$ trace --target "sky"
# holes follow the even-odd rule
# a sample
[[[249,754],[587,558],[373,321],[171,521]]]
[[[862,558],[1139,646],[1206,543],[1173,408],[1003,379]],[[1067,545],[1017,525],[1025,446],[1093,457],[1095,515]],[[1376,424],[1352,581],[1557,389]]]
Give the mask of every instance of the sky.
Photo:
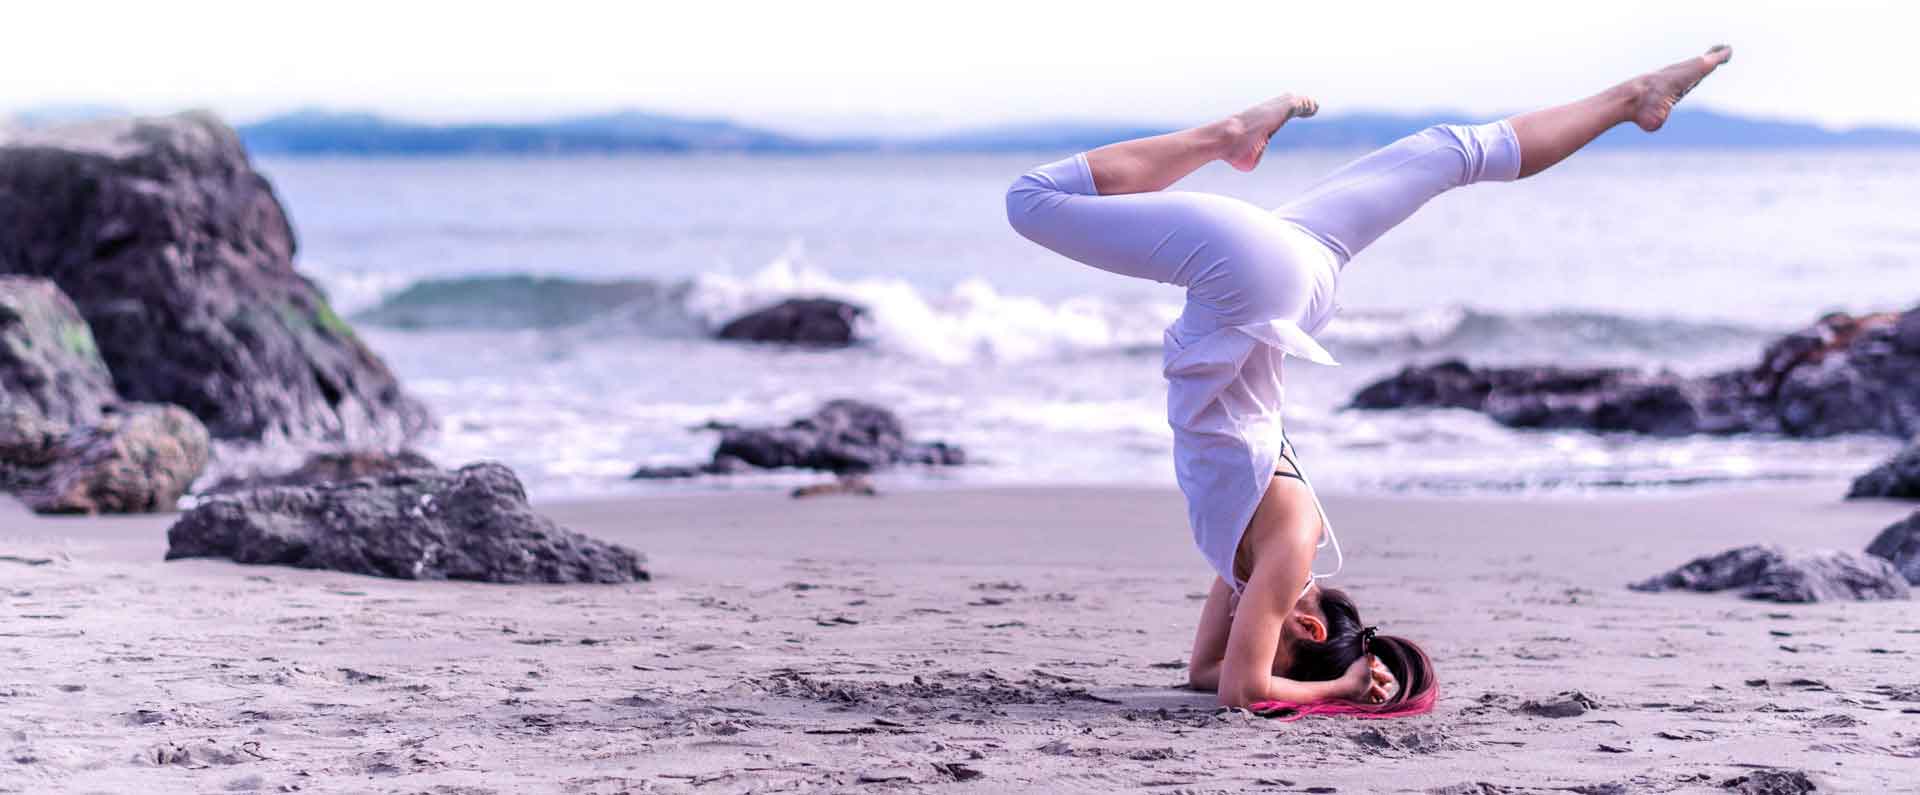
[[[1569,100],[1724,41],[1735,46],[1735,60],[1688,100],[1722,110],[1842,126],[1886,124],[1920,127],[1910,52],[1920,4],[1891,2],[1507,2],[1292,2],[968,0],[961,2],[730,1],[463,3],[343,0],[297,3],[195,1],[109,3],[68,0],[9,4],[0,33],[0,114],[52,105],[95,104],[148,113],[203,106],[239,123],[299,107],[363,110],[422,121],[517,120],[625,108],[732,118],[805,133],[925,132],[1019,121],[1073,119],[1184,123],[1208,120],[1281,91],[1308,92],[1329,112],[1352,110],[1507,112]]]

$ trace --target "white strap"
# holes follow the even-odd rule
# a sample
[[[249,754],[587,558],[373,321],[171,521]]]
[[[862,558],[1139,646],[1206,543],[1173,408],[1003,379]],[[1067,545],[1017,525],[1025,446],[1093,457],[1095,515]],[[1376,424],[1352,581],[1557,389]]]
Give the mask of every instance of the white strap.
[[[1322,574],[1312,572],[1310,560],[1308,581],[1303,587],[1300,597],[1304,597],[1318,579],[1329,578],[1340,574],[1344,567],[1344,555],[1323,505],[1304,468],[1298,459],[1297,451],[1282,430],[1284,449],[1290,450],[1295,454],[1289,458],[1297,474],[1310,493],[1323,527],[1323,536],[1316,546],[1316,550],[1325,548],[1331,544],[1336,562],[1333,572]]]

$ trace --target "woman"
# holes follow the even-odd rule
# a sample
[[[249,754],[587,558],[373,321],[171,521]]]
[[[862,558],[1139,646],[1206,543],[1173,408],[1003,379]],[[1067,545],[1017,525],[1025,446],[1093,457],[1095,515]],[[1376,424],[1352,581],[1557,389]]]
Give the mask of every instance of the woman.
[[[1217,575],[1202,614],[1189,671],[1193,686],[1215,690],[1222,704],[1389,715],[1426,711],[1437,693],[1429,660],[1416,644],[1363,627],[1352,602],[1342,592],[1314,587],[1315,549],[1335,541],[1322,509],[1281,429],[1281,360],[1288,355],[1331,366],[1335,360],[1311,337],[1333,317],[1340,273],[1350,259],[1430,199],[1464,184],[1525,178],[1551,167],[1617,124],[1631,121],[1650,133],[1660,128],[1680,98],[1732,55],[1725,45],[1576,102],[1477,126],[1440,125],[1416,133],[1347,165],[1290,203],[1270,212],[1227,196],[1162,190],[1214,159],[1246,172],[1258,165],[1270,137],[1291,119],[1313,116],[1319,107],[1309,98],[1284,95],[1204,127],[1109,145],[1034,169],[1017,180],[1007,193],[1008,220],[1021,235],[1058,253],[1107,271],[1186,287],[1186,304],[1164,336],[1169,422],[1174,432],[1176,477],[1187,500],[1194,541]]]

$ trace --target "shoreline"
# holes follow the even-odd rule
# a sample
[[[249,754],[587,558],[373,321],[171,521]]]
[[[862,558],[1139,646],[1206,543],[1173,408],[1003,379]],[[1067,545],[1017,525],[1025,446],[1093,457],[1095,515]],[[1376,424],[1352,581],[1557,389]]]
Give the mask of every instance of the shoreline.
[[[1379,723],[1319,718],[1282,724],[1215,709],[1211,696],[1182,689],[1182,664],[1209,575],[1185,533],[1184,505],[1174,489],[1021,487],[796,500],[777,494],[541,502],[536,507],[565,526],[648,553],[654,582],[629,586],[518,586],[402,581],[207,560],[159,561],[170,516],[52,519],[0,508],[0,554],[53,559],[46,566],[0,561],[0,651],[16,661],[0,679],[0,792],[66,789],[167,792],[218,789],[460,793],[811,790],[1110,791],[1114,789],[1416,791],[1458,786],[1589,787],[1588,791],[1719,791],[1723,781],[1770,766],[1808,772],[1824,791],[1888,791],[1910,781],[1920,700],[1920,620],[1910,603],[1766,604],[1720,595],[1635,593],[1624,586],[1703,553],[1752,542],[1856,549],[1913,504],[1840,500],[1824,488],[1618,500],[1328,496],[1349,564],[1332,584],[1352,591],[1367,621],[1426,646],[1444,684],[1434,714]]]

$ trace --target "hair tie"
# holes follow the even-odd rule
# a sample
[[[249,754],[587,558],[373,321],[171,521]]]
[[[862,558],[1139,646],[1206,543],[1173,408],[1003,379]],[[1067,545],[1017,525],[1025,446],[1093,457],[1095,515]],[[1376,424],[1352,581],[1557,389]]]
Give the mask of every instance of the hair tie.
[[[1361,630],[1359,636],[1362,655],[1366,656],[1370,654],[1373,641],[1377,633],[1377,628],[1373,626],[1367,626]]]

